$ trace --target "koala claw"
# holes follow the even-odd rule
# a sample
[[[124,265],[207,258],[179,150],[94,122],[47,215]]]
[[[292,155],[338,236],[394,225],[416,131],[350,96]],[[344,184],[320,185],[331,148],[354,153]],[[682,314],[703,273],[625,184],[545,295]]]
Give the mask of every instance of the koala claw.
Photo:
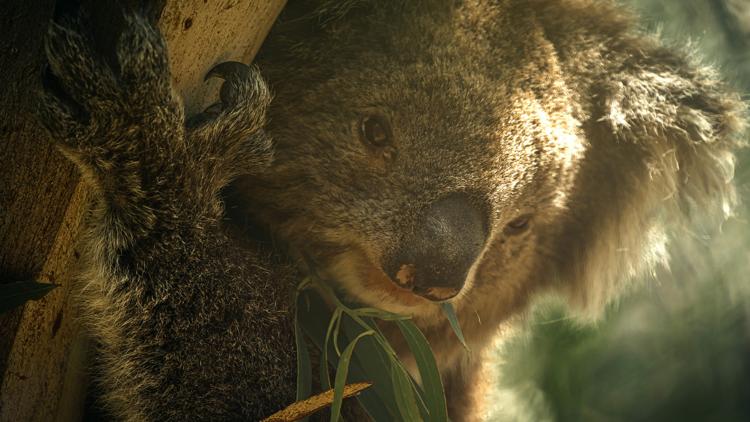
[[[225,108],[236,106],[241,99],[240,96],[250,94],[251,88],[246,86],[248,82],[252,83],[254,78],[253,71],[250,67],[240,62],[228,61],[219,64],[213,67],[206,75],[204,80],[215,78],[223,79],[225,81],[220,90],[220,98]]]
[[[189,118],[187,124],[188,128],[196,128],[210,122],[217,126],[226,126],[245,127],[244,133],[250,127],[257,128],[261,127],[265,118],[265,111],[271,99],[269,91],[258,70],[253,66],[249,66],[239,62],[229,61],[218,64],[210,69],[204,77],[204,81],[214,78],[218,78],[224,81],[220,89],[219,101],[211,105],[202,112]]]
[[[239,62],[230,61],[219,64],[210,69],[203,79],[218,78],[224,80],[219,93],[219,101],[211,105],[201,113],[188,120],[188,127],[193,128],[211,122],[214,127],[232,128],[231,132],[239,132],[244,136],[259,129],[264,125],[266,110],[271,99],[271,95],[266,84],[257,68]]]
[[[222,111],[236,106],[238,101],[238,86],[242,79],[252,79],[252,75],[249,66],[239,62],[229,61],[218,64],[210,69],[204,77],[204,81],[214,78],[222,79],[224,82],[221,87],[219,95],[220,101],[212,104],[200,113],[189,118],[186,125],[190,128],[193,128],[215,120],[220,116]]]
[[[249,73],[250,69],[249,66],[239,62],[233,61],[226,61],[228,62],[223,62],[213,67],[204,77],[204,81],[213,77],[217,77],[226,80],[238,75],[245,76]]]
[[[262,132],[266,119],[266,111],[271,99],[270,92],[256,67],[237,62],[230,61],[218,64],[208,71],[203,80],[217,78],[224,80],[219,93],[219,101],[210,105],[202,112],[188,119],[187,127],[194,144],[212,146],[208,154],[225,156],[233,169],[242,168],[244,172],[254,167],[262,168],[269,162],[271,155],[271,140]]]

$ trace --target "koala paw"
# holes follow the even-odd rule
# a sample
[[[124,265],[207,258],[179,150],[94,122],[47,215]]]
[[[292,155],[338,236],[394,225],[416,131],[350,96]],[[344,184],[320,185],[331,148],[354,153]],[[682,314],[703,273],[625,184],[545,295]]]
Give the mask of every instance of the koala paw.
[[[120,36],[116,51],[117,63],[116,70],[109,66],[103,58],[96,54],[92,43],[79,19],[70,19],[64,22],[50,24],[45,45],[48,67],[43,78],[44,89],[38,104],[39,120],[47,129],[63,151],[75,161],[101,177],[106,170],[154,156],[153,150],[174,150],[168,145],[183,143],[184,122],[180,101],[171,95],[170,77],[165,44],[157,29],[138,16],[126,14],[124,30]]]
[[[271,139],[262,131],[266,121],[266,111],[272,97],[265,82],[256,68],[237,62],[230,62],[219,63],[206,74],[205,79],[219,78],[224,81],[220,90],[219,101],[189,120],[188,125],[191,129],[190,136],[192,144],[205,145],[203,153],[211,158],[225,157],[231,174],[252,173],[256,170],[264,167],[270,162],[272,155]]]
[[[80,167],[83,173],[112,198],[183,189],[174,183],[193,186],[210,193],[217,191],[232,178],[243,173],[252,173],[266,167],[271,158],[271,142],[262,129],[271,95],[258,70],[242,64],[230,62],[219,64],[206,76],[224,79],[219,102],[201,116],[201,122],[186,129],[182,102],[172,92],[166,45],[158,30],[141,16],[125,14],[124,27],[116,47],[116,64],[111,66],[97,53],[80,19],[70,19],[61,23],[51,23],[45,45],[49,65],[43,81],[44,90],[38,103],[38,117],[63,152]],[[209,186],[203,186],[201,181],[211,181]]]

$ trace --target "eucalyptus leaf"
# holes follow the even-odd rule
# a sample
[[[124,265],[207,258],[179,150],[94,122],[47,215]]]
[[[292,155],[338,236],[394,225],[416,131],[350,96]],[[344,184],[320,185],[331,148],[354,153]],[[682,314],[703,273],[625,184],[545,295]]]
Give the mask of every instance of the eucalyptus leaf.
[[[387,355],[372,337],[365,337],[359,342],[349,368],[351,381],[372,381],[375,385],[357,396],[357,400],[374,422],[389,422],[395,420],[398,414],[395,408],[392,392],[387,394],[383,390],[391,390]],[[332,311],[321,297],[317,290],[302,290],[300,294],[307,306],[299,309],[298,314],[299,321],[305,333],[318,350],[322,350],[327,327],[326,321],[330,319]],[[344,317],[342,321],[340,339],[343,344],[348,344],[358,335],[365,330],[350,318]],[[338,356],[329,350],[328,357],[328,363],[335,366],[338,362]]]
[[[446,422],[448,421],[446,400],[442,382],[436,362],[428,341],[422,333],[412,321],[407,320],[405,321],[396,321],[415,359],[419,372],[424,393],[423,397],[430,416],[429,419],[432,422]]]
[[[350,372],[353,379],[373,381],[373,387],[360,394],[357,399],[373,420],[377,422],[389,422],[395,420],[399,414],[396,404],[390,376],[390,367],[393,361],[391,357],[382,347],[376,337],[382,336],[376,329],[375,334],[362,339],[359,343],[350,366]],[[350,338],[354,338],[365,329],[350,318],[344,318],[342,324],[343,334]],[[367,326],[373,328],[378,327],[373,320],[363,319]]]
[[[4,284],[0,284],[0,313],[4,313],[21,305],[30,300],[39,300],[59,285],[51,283],[41,283],[34,281],[19,281]]]
[[[320,363],[322,387],[328,382],[328,365],[335,365],[334,397],[338,399],[337,388],[348,382],[371,382],[373,386],[356,397],[363,409],[374,422],[387,422],[398,420],[448,421],[443,387],[434,357],[426,339],[409,317],[403,316],[372,308],[356,308],[338,298],[334,290],[327,284],[315,278],[309,278],[300,290],[299,295],[307,306],[298,310],[297,319],[300,327],[315,346],[321,350],[323,359]],[[384,321],[388,324],[397,324],[414,356],[422,383],[418,384],[407,371],[376,320]],[[463,340],[453,308],[449,308],[446,313],[459,339]],[[337,419],[341,416],[341,399],[333,403],[332,414]],[[338,349],[338,344],[348,345],[342,353]]]
[[[334,398],[331,407],[331,422],[338,422],[340,415],[343,398],[344,385],[345,386],[352,354],[357,343],[363,337],[374,334],[374,331],[366,331],[357,336],[344,350],[341,355],[337,366],[334,387]]]
[[[413,422],[423,421],[417,404],[413,387],[408,375],[394,362],[391,366],[391,378],[397,407],[401,415],[402,421],[415,421]]]
[[[356,398],[375,422],[395,420],[399,413],[396,406],[389,369],[392,364],[390,357],[382,348],[376,338],[380,335],[376,331],[373,335],[362,339],[359,343],[355,354],[353,355],[351,369],[353,379],[371,380],[374,386]],[[366,329],[347,317],[342,323],[342,327],[349,338],[353,338]],[[372,323],[374,327],[374,321],[368,321]]]
[[[380,310],[375,308],[360,308],[352,310],[354,311],[352,312],[361,317],[373,317],[386,321],[406,320],[411,318],[410,317],[389,312]]]
[[[304,338],[304,334],[301,327],[297,313],[300,308],[300,301],[298,297],[295,315],[295,340],[297,352],[297,374],[296,401],[302,401],[310,397],[312,388],[312,369],[307,345]],[[302,421],[307,421],[308,417],[302,419]]]
[[[465,340],[452,304],[447,302],[440,304],[444,314],[448,320],[454,332],[461,343],[467,351],[471,351],[470,350]]]
[[[333,332],[333,343],[334,349],[338,355],[336,356],[340,356],[341,352],[339,348],[339,344],[338,340],[339,336],[341,322],[343,319],[342,315],[337,319]]]

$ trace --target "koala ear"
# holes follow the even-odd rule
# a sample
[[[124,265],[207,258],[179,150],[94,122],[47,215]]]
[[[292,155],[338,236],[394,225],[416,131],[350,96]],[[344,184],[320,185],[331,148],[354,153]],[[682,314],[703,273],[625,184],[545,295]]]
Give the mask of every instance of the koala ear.
[[[354,25],[357,16],[369,16],[381,5],[371,1],[359,0],[290,0],[284,8],[272,28],[271,32],[258,55],[256,60],[261,62],[271,56],[273,61],[286,60],[291,60],[303,62],[320,62],[326,60],[322,53],[329,52],[337,36],[343,32],[342,27]]]
[[[688,233],[710,236],[731,213],[737,203],[733,182],[735,150],[743,144],[746,115],[745,105],[721,83],[713,70],[693,63],[689,57],[678,55],[660,46],[653,40],[638,40],[625,51],[612,51],[610,57],[619,57],[617,65],[598,77],[592,87],[589,108],[591,115],[582,126],[590,146],[579,170],[578,181],[571,198],[571,227],[562,240],[575,242],[577,248],[561,261],[568,279],[565,287],[573,301],[583,308],[596,311],[622,289],[624,282],[647,275],[668,262],[667,242]]]
[[[277,23],[277,29],[281,32],[293,32],[297,33],[306,32],[316,32],[327,28],[339,21],[355,10],[364,8],[369,5],[363,0],[299,0],[295,1],[290,1],[284,9]]]
[[[661,48],[655,48],[648,57],[635,57],[618,72],[610,76],[603,85],[602,123],[608,126],[617,141],[632,143],[640,148],[648,164],[651,180],[664,186],[685,217],[695,217],[701,214],[728,217],[734,203],[732,179],[734,172],[734,151],[743,144],[746,120],[746,108],[738,96],[725,86],[712,68],[698,65],[685,58],[673,54]]]

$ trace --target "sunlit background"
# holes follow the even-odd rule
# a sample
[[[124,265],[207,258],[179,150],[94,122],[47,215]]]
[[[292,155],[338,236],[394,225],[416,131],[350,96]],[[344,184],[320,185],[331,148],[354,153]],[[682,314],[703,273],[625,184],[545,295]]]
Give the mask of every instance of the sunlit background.
[[[498,348],[498,387],[493,393],[487,419],[505,421],[750,421],[750,225],[748,221],[750,197],[750,155],[745,150],[739,157],[735,175],[742,204],[735,217],[724,225],[720,234],[692,233],[690,241],[673,242],[671,271],[660,272],[655,279],[644,280],[642,287],[610,306],[602,320],[595,324],[582,324],[567,314],[562,306],[548,301],[537,305],[522,334],[505,341]],[[696,51],[706,62],[717,66],[730,84],[748,100],[750,92],[750,0],[623,0],[642,15],[644,28],[660,33],[665,42]]]

